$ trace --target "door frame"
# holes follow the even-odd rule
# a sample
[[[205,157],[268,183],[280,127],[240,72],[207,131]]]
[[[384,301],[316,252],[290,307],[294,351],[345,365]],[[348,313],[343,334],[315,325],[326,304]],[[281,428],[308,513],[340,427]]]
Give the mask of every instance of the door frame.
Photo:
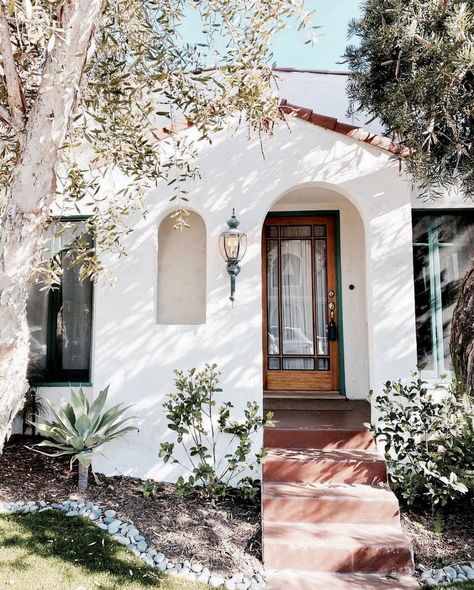
[[[262,313],[265,308],[266,302],[265,284],[263,277],[263,257],[265,253],[263,249],[264,239],[265,238],[263,230],[265,221],[268,216],[288,218],[295,217],[312,217],[323,216],[334,218],[335,230],[336,282],[338,297],[338,303],[336,307],[336,318],[338,329],[339,393],[346,396],[345,377],[344,346],[343,313],[342,280],[341,255],[340,224],[340,210],[296,210],[294,211],[268,211],[262,224],[261,245],[262,243],[261,255],[262,283],[261,281],[262,299]],[[263,315],[262,316],[262,355],[266,344],[266,336],[264,328]],[[264,369],[262,357],[262,377]]]

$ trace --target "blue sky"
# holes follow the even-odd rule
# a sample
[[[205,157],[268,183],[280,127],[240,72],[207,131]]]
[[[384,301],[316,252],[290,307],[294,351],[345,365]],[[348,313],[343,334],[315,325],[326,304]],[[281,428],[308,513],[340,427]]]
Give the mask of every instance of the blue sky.
[[[315,25],[321,27],[317,30],[318,42],[313,45],[304,45],[308,32],[298,32],[295,26],[281,32],[275,37],[273,48],[274,59],[278,66],[301,68],[347,70],[346,65],[338,64],[347,44],[347,25],[350,20],[359,16],[359,0],[306,0],[306,9],[315,11],[313,19]]]
[[[319,41],[313,45],[304,43],[308,38],[308,31],[297,31],[297,23],[275,35],[273,47],[274,62],[281,67],[286,67],[335,70],[347,70],[346,65],[340,64],[347,42],[347,26],[350,19],[359,16],[359,0],[306,0],[306,10],[314,11],[313,24],[319,27],[316,32]],[[189,13],[179,29],[184,41],[193,43],[201,40],[201,22],[196,13]]]

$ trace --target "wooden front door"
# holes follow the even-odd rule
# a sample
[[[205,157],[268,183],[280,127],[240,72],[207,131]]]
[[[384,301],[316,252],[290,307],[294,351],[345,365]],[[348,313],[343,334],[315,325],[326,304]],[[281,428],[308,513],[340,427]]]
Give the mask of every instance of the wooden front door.
[[[300,395],[339,390],[337,315],[337,289],[335,229],[335,218],[330,216],[310,216],[278,217],[270,214],[265,221],[263,233],[263,304],[264,390],[269,391],[296,392]]]

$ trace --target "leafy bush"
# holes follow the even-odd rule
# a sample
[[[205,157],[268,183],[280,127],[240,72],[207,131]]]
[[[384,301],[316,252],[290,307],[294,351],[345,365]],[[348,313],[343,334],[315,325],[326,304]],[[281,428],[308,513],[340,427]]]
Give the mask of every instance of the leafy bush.
[[[189,472],[189,476],[179,478],[176,485],[177,491],[183,495],[199,490],[210,496],[224,495],[232,487],[239,487],[246,497],[253,499],[258,495],[260,481],[248,476],[241,477],[244,472],[256,470],[264,455],[263,449],[251,457],[252,446],[251,435],[263,427],[271,418],[271,414],[261,418],[257,402],[248,402],[244,413],[245,419],[241,421],[232,420],[230,413],[233,406],[230,402],[224,402],[217,408],[215,394],[223,391],[219,386],[219,373],[215,364],[206,366],[199,372],[194,368],[186,372],[175,370],[175,378],[176,392],[169,395],[164,407],[167,411],[168,428],[176,433],[177,443],[183,447],[187,458],[186,463],[182,463],[174,455],[175,443],[167,442],[161,444],[159,454],[165,462],[171,461],[179,464]]]
[[[421,379],[418,373],[414,373],[410,384],[405,385],[400,382],[386,382],[383,394],[375,397],[375,406],[380,414],[378,422],[370,427],[377,440],[384,444],[388,467],[389,478],[392,486],[410,505],[418,499],[429,499],[433,507],[443,506],[462,495],[472,491],[474,482],[474,409],[471,400],[466,396],[455,396],[453,386],[447,392],[429,391],[426,382]]]
[[[52,440],[44,440],[34,446],[54,448],[54,452],[44,454],[55,457],[66,455],[71,455],[71,464],[77,460],[79,467],[79,487],[81,491],[87,488],[88,472],[94,451],[104,444],[124,435],[128,432],[139,430],[134,426],[126,425],[132,418],[122,418],[128,407],[122,407],[121,403],[103,412],[108,393],[108,387],[101,391],[91,405],[81,387],[77,392],[71,389],[71,404],[61,399],[61,404],[57,405],[45,400],[45,404],[53,416],[53,420],[42,419],[35,424],[40,433]]]

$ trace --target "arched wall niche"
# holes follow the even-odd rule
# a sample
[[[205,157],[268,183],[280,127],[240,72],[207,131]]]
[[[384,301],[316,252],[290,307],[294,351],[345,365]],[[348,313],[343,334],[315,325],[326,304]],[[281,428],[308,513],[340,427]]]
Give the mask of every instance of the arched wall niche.
[[[189,227],[181,231],[174,228],[174,221],[170,214],[166,215],[159,225],[158,234],[157,309],[157,323],[165,325],[197,325],[206,323],[206,262],[207,250],[206,227],[203,219],[197,212],[191,211],[188,221]]]

